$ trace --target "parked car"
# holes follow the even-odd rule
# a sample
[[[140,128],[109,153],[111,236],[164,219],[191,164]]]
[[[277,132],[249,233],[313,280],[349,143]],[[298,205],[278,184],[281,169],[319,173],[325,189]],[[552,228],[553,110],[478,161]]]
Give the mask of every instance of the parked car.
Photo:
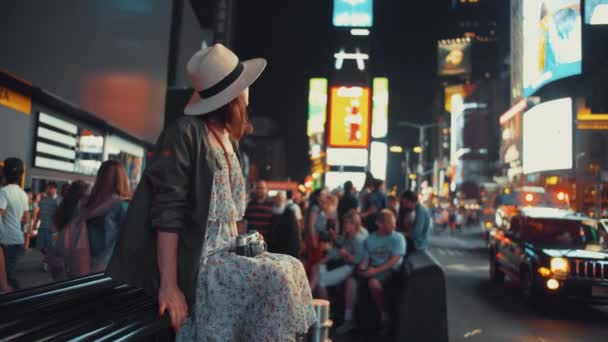
[[[508,213],[504,211],[497,219],[499,225],[490,233],[489,250],[490,276],[495,283],[502,283],[506,275],[513,280],[519,281],[523,297],[528,300],[549,299],[559,296],[572,298],[595,303],[608,304],[608,232],[600,222],[568,210],[553,208],[535,208],[516,208]]]

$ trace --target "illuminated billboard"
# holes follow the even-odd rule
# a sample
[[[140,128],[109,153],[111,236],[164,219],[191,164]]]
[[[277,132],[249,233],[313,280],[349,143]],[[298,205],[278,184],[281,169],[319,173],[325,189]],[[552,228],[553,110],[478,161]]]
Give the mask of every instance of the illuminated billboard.
[[[585,0],[585,23],[592,25],[604,25],[608,24],[608,0]]]
[[[580,0],[523,0],[523,88],[525,96],[529,96],[542,86],[555,80],[582,73],[582,28],[580,4]]]
[[[309,82],[308,112],[308,123],[307,132],[308,136],[324,132],[325,128],[326,116],[327,92],[328,82],[326,78],[312,78]]]
[[[456,39],[440,40],[438,43],[438,74],[442,76],[451,76],[471,73],[471,43],[469,38],[458,38]]]
[[[370,89],[367,87],[331,87],[330,96],[330,122],[328,136],[328,143],[330,147],[368,148],[370,140]]]
[[[388,105],[389,97],[388,78],[373,78],[373,96],[372,119],[372,138],[385,138],[388,132]]]
[[[386,143],[375,141],[371,143],[370,164],[370,172],[378,179],[385,180],[387,172],[387,161],[388,147]]]
[[[333,17],[333,25],[337,27],[372,27],[373,23],[373,0],[334,0]]]
[[[572,157],[573,151],[573,107],[571,98],[564,98],[543,103],[533,107],[523,114],[523,172],[527,174],[544,171],[557,170],[564,170],[571,169],[573,165]]]

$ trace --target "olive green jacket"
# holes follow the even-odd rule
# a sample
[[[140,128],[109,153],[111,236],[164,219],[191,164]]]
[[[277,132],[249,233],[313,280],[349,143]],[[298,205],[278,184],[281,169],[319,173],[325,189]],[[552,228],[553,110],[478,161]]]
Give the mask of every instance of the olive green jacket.
[[[194,117],[182,117],[162,132],[153,151],[138,187],[134,194],[126,217],[119,230],[116,244],[106,274],[118,282],[142,288],[149,294],[157,298],[160,282],[160,278],[157,262],[157,231],[176,232],[179,236],[177,259],[177,272],[178,284],[185,296],[189,307],[193,308],[196,289],[196,283],[205,237],[213,180],[213,170],[220,166],[209,148],[209,142],[205,125],[200,117]],[[234,150],[241,161],[236,142],[232,141]]]

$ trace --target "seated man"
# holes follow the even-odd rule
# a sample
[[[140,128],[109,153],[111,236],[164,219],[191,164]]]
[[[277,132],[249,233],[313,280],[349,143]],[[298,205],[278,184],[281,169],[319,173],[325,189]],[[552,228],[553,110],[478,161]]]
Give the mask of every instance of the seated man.
[[[382,326],[381,335],[387,335],[389,326],[389,317],[387,309],[384,302],[384,288],[395,272],[403,262],[403,258],[406,252],[406,241],[402,234],[395,232],[396,220],[395,216],[392,211],[388,209],[384,209],[379,214],[376,223],[379,229],[370,235],[367,239],[364,245],[364,258],[359,267],[359,275],[367,279],[372,299],[381,314],[381,322]]]

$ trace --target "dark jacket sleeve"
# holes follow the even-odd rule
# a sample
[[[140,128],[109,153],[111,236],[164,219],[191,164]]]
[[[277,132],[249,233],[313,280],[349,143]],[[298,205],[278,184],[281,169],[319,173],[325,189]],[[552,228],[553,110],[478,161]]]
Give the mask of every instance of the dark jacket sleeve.
[[[175,232],[185,228],[185,216],[189,209],[189,196],[193,155],[193,130],[189,123],[178,121],[163,132],[156,145],[151,160],[143,175],[152,187],[152,201],[150,210],[152,229]]]

